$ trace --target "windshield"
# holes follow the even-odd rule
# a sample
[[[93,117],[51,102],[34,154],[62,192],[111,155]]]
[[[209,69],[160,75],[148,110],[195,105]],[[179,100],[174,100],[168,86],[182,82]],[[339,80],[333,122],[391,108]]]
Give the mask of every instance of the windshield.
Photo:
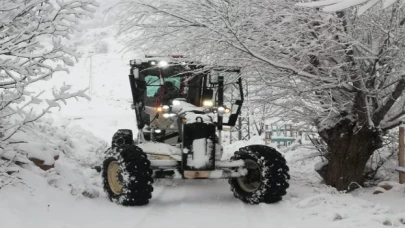
[[[147,86],[147,97],[156,97],[160,95],[161,95],[161,91],[160,80],[158,76],[150,75],[146,75],[145,79]],[[180,87],[181,83],[181,77],[171,77],[167,78],[164,78],[164,83],[166,92],[168,93],[175,94],[179,94]]]
[[[164,92],[161,85],[159,76],[153,75],[145,75],[146,88],[145,105],[150,106],[154,106],[158,103],[163,104],[167,104],[171,99],[178,98],[182,97],[181,90],[181,82],[182,76],[176,76],[164,78]]]

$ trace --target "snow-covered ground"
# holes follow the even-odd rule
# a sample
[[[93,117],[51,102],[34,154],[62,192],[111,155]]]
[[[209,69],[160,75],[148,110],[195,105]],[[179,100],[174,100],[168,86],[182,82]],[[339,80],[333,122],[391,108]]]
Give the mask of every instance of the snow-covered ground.
[[[287,194],[281,202],[274,204],[247,205],[233,197],[226,180],[176,180],[157,181],[150,205],[139,207],[124,207],[111,203],[102,190],[100,176],[92,167],[101,161],[102,153],[114,131],[123,126],[135,126],[133,112],[126,103],[98,97],[87,103],[72,103],[70,107],[54,116],[52,121],[44,118],[40,123],[43,134],[56,144],[65,142],[67,146],[56,163],[54,169],[43,171],[32,165],[22,167],[17,175],[22,178],[25,184],[16,184],[0,190],[0,215],[1,227],[14,228],[52,228],[130,227],[132,228],[175,227],[307,227],[372,227],[403,226],[405,222],[405,186],[395,185],[393,189],[378,195],[372,195],[374,188],[358,190],[350,194],[344,194],[321,184],[313,168],[318,159],[307,159],[312,152],[307,149],[283,150],[291,170],[291,185]],[[239,142],[226,146],[224,158],[229,157],[238,147],[251,143],[262,143],[257,138],[247,142]]]
[[[393,184],[394,188],[381,194],[373,195],[375,188],[357,190],[349,194],[343,194],[322,184],[314,169],[315,163],[319,162],[318,158],[309,158],[313,151],[298,147],[294,150],[283,150],[291,171],[290,187],[287,194],[281,202],[274,204],[247,205],[233,197],[226,180],[180,180],[174,181],[170,180],[158,181],[154,187],[153,197],[149,205],[140,207],[126,207],[115,205],[108,200],[101,186],[101,177],[92,167],[102,162],[102,153],[109,144],[112,135],[118,128],[128,128],[135,131],[135,118],[134,111],[130,109],[131,96],[128,81],[128,60],[138,54],[134,53],[120,53],[121,47],[113,38],[110,29],[89,25],[94,30],[81,34],[76,44],[83,53],[83,57],[69,75],[60,75],[37,86],[44,88],[63,83],[74,84],[77,89],[92,85],[92,101],[68,101],[68,105],[60,111],[55,111],[39,122],[35,132],[22,134],[29,143],[21,149],[28,150],[27,154],[40,152],[60,155],[53,170],[43,171],[33,165],[24,165],[16,175],[21,181],[0,189],[0,227],[9,228],[109,228],[113,227],[128,228],[187,227],[194,228],[221,227],[225,228],[266,227],[370,227],[405,226],[405,185]],[[263,142],[256,138],[248,142],[239,142],[226,146],[224,158],[228,158],[238,148],[248,144]]]

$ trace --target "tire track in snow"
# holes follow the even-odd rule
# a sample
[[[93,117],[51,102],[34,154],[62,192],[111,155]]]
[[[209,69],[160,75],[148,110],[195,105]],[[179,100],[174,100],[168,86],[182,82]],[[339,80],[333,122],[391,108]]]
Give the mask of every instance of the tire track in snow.
[[[262,203],[258,205],[253,205],[245,204],[244,202],[243,206],[245,210],[246,214],[249,220],[249,224],[253,227],[261,228],[268,227],[269,222],[268,224],[269,217],[275,217],[273,213],[269,213],[268,209],[268,205],[263,205],[263,203]],[[283,227],[282,224],[277,223],[273,220],[271,224],[277,224],[277,227]],[[267,212],[265,214],[264,210],[265,211]]]
[[[273,224],[280,228],[287,228],[294,227],[292,220],[296,220],[296,218],[292,218],[286,215],[289,213],[283,213],[287,207],[282,200],[281,202],[273,204],[269,204],[261,203],[258,205],[252,205],[243,203],[243,207],[246,215],[248,219],[250,227],[261,228],[268,228],[269,224]]]
[[[239,202],[238,204],[238,208],[240,208],[241,213],[239,213],[243,215],[240,217],[243,217],[245,222],[244,225],[245,223],[244,227],[247,228],[253,227],[257,228],[252,224],[249,214],[249,210],[246,208],[246,204],[243,202]]]
[[[166,186],[167,180],[160,181],[158,187],[162,187],[156,189],[161,189],[157,195],[153,194],[150,204],[146,205],[146,207],[149,207],[148,211],[142,218],[138,223],[133,226],[135,228],[141,228],[145,227],[146,228],[162,226],[166,227],[167,225],[165,221],[167,219],[166,217],[169,211],[178,206],[178,205],[169,203],[172,199],[182,201],[182,198],[184,198],[184,192],[186,188],[182,187],[182,194],[175,190],[177,186]]]
[[[151,203],[154,206],[144,218],[136,224],[135,228],[166,227],[190,227],[194,228],[221,227],[244,228],[250,227],[241,202],[235,198],[229,190],[228,184],[220,181],[200,180],[193,180],[189,181],[180,181],[177,186],[166,187],[160,196],[155,196]]]
[[[132,226],[135,228],[140,228],[142,224],[143,224],[145,220],[149,215],[152,210],[158,205],[154,203],[154,198],[159,198],[165,191],[166,186],[162,185],[158,187],[160,188],[155,188],[155,186],[154,185],[154,190],[152,193],[152,198],[149,203],[149,204],[142,207],[148,208],[144,211],[144,212],[142,217]],[[159,191],[156,191],[157,190]]]

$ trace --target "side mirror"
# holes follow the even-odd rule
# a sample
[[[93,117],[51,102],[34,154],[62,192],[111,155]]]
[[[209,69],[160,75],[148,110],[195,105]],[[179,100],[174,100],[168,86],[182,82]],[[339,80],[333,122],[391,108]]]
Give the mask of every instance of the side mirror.
[[[238,114],[231,114],[229,118],[228,123],[225,125],[233,127],[237,124],[236,123],[238,118]]]
[[[211,89],[205,89],[203,90],[202,99],[205,100],[212,100],[213,98],[214,91]]]

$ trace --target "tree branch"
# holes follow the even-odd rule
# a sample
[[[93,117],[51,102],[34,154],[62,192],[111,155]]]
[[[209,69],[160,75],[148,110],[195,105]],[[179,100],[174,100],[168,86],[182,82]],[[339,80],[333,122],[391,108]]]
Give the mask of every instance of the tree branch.
[[[401,78],[398,82],[394,90],[391,94],[387,99],[386,103],[383,105],[378,109],[376,111],[373,117],[373,119],[374,123],[378,124],[383,120],[385,116],[397,100],[400,96],[404,95],[405,85],[405,76],[401,76]]]

